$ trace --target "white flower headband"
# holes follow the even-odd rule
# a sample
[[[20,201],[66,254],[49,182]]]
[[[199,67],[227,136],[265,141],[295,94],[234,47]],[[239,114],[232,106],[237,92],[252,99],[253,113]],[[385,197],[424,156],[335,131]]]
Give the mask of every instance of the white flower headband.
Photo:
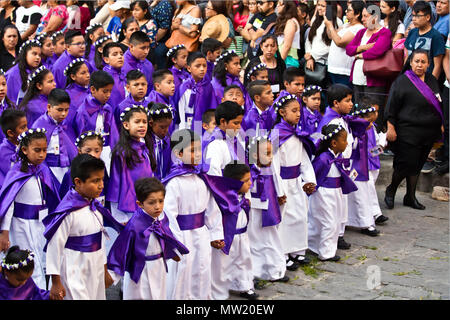
[[[267,66],[266,64],[262,63],[261,63],[257,65],[252,68],[247,75],[247,79],[250,79],[251,75],[255,72],[260,69],[266,68]]]
[[[19,143],[26,137],[32,134],[37,133],[45,133],[48,131],[44,128],[37,128],[35,129],[29,129],[18,136],[18,141]]]
[[[364,114],[377,111],[376,110],[376,108],[372,106],[370,107],[359,109],[358,108],[358,104],[355,104],[355,112],[354,110],[353,115],[357,115]]]
[[[268,135],[260,136],[256,136],[251,138],[249,142],[248,149],[249,150],[256,144],[261,142],[262,141],[271,141],[271,139],[269,135],[267,134]]]
[[[121,122],[125,121],[123,120],[126,114],[132,110],[136,109],[140,109],[144,110],[147,115],[149,114],[148,108],[142,105],[132,105],[132,106],[125,108],[121,114],[120,115],[120,120]]]
[[[94,44],[95,48],[96,47],[99,45],[100,45],[108,40],[112,40],[112,38],[109,34],[108,36],[104,36],[97,40]]]
[[[1,263],[2,270],[3,269],[5,269],[9,271],[12,270],[16,270],[22,267],[26,266],[34,260],[35,255],[32,251],[28,250],[25,250],[28,252],[28,256],[23,260],[15,264],[7,264],[6,262],[6,258],[3,259]]]
[[[47,33],[43,33],[39,35],[35,38],[35,39],[41,43],[42,43],[42,38],[43,40],[46,36],[47,38]]]
[[[216,59],[214,64],[216,65],[217,63],[229,55],[234,53],[235,54],[237,53],[233,50],[229,50],[231,51],[226,51],[223,53]]]
[[[62,35],[65,33],[62,31],[58,31],[56,32],[51,35],[51,38],[52,42],[55,40],[57,36]]]
[[[0,68],[0,76],[4,76],[5,74],[4,70]]]
[[[321,141],[325,141],[332,138],[335,135],[343,129],[345,130],[345,129],[340,123],[337,128],[331,132],[326,135],[322,135]]]
[[[184,44],[180,44],[178,45],[177,45],[173,47],[167,52],[166,56],[169,57],[176,51],[182,48],[185,48],[185,45]]]
[[[322,92],[322,88],[320,86],[316,85],[311,85],[307,87],[306,87],[303,92],[303,95],[306,95],[304,94],[310,92],[308,91],[316,90],[320,92]]]
[[[31,44],[35,44],[39,46],[40,48],[41,46],[41,45],[40,41],[39,41],[35,39],[31,39],[33,40],[28,40],[22,44],[19,50],[19,55],[25,47]]]
[[[81,142],[86,138],[88,137],[95,136],[99,137],[103,142],[103,144],[105,144],[105,140],[103,136],[100,132],[94,131],[88,131],[82,134],[76,139],[75,144],[78,147],[80,143]]]
[[[85,32],[88,33],[93,29],[97,27],[101,27],[104,26],[100,23],[95,23],[91,25],[86,28]]]
[[[64,76],[68,77],[67,76],[69,71],[76,63],[82,62],[86,62],[87,61],[83,58],[77,58],[73,60],[67,65],[67,66],[64,70]]]
[[[36,77],[42,72],[45,70],[49,70],[44,66],[42,65],[31,74],[29,76],[27,80],[27,84],[29,85],[33,80]]]
[[[289,95],[283,97],[278,101],[276,102],[274,107],[275,113],[278,113],[279,108],[281,108],[284,103],[290,100],[296,100],[297,98],[297,96],[289,94]]]
[[[161,109],[150,109],[148,112],[149,115],[151,116],[163,114],[171,114],[173,118],[173,109],[171,105],[165,105],[165,107]]]

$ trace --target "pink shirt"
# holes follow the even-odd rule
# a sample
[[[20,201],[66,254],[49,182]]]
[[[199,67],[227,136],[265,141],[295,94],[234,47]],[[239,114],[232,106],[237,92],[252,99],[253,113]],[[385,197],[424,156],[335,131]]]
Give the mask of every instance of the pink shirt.
[[[51,16],[56,15],[62,18],[63,20],[59,27],[54,31],[58,31],[61,30],[66,26],[68,18],[68,13],[67,9],[65,5],[58,5],[58,6],[50,8],[47,14],[41,18],[41,22],[46,26],[47,26]]]

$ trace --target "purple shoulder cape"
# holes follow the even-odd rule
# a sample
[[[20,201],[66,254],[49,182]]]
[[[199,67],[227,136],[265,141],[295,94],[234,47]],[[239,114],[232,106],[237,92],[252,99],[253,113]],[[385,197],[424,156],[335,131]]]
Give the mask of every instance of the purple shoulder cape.
[[[84,101],[87,96],[88,96],[90,92],[89,87],[84,87],[79,85],[75,83],[71,83],[65,90],[69,95],[71,100],[70,105],[69,112],[64,122],[70,126],[72,126],[73,120],[78,109]]]
[[[127,50],[124,54],[124,64],[122,68],[122,70],[125,74],[125,75],[131,70],[136,69],[140,71],[144,74],[146,78],[148,83],[148,87],[147,94],[153,89],[153,81],[152,79],[154,68],[152,64],[149,60],[145,59],[141,61],[137,59],[133,56],[129,50]]]
[[[267,132],[272,129],[274,122],[272,115],[272,108],[270,107],[264,111],[260,114],[255,104],[253,104],[247,111],[243,119],[241,126],[243,130],[254,129],[255,131],[259,123],[259,130],[266,130]]]
[[[167,176],[172,166],[172,151],[170,147],[170,136],[168,135],[163,139],[156,143],[156,138],[154,134],[152,134],[153,140],[154,149],[154,153],[156,158],[157,166],[155,173],[155,177],[161,180]]]
[[[184,81],[190,77],[190,73],[186,70],[184,69],[180,70],[178,69],[174,66],[172,66],[169,70],[171,71],[174,77],[174,80],[175,88],[178,88]]]
[[[107,103],[113,107],[115,110],[118,106],[125,98],[126,75],[123,69],[118,70],[114,68],[109,65],[105,64],[103,70],[109,73],[113,77],[114,81],[114,85],[111,94],[110,98]]]
[[[128,271],[132,280],[137,283],[145,266],[146,258],[145,260],[150,234],[154,233],[160,244],[162,249],[162,255],[163,259],[170,259],[176,256],[175,249],[182,254],[188,254],[189,250],[180,242],[174,236],[169,227],[169,220],[166,214],[161,221],[154,219],[146,213],[140,207],[128,222],[124,229],[120,233],[112,246],[108,256],[107,268],[122,276]]]
[[[228,73],[226,75],[226,82],[227,86],[234,85],[236,85],[240,87],[243,93],[244,101],[248,101],[248,94],[246,89],[240,80],[238,76],[234,76]],[[217,103],[220,104],[224,95],[224,89],[225,89],[220,82],[216,77],[213,77],[211,83],[214,89],[215,95],[216,95]]]
[[[20,98],[18,103],[18,99],[19,93],[21,91],[22,81],[18,64],[17,64],[13,66],[5,73],[5,77],[7,82],[7,95],[10,100],[17,105],[19,104],[21,99]],[[29,75],[31,71],[27,67],[26,70],[28,74]],[[21,93],[24,94],[24,92]]]
[[[66,82],[66,76],[64,75],[64,71],[67,66],[72,60],[76,59],[76,57],[71,55],[66,51],[65,50],[55,62],[53,65],[51,70],[54,76],[57,89],[58,88],[65,88]]]
[[[16,162],[17,158],[17,151],[16,153],[17,146],[10,142],[7,138],[3,138],[3,140],[1,144],[0,145],[0,188],[2,185],[5,177],[8,172],[11,168],[11,163]]]
[[[358,181],[369,181],[369,166],[368,151],[367,153],[368,147],[368,137],[367,132],[363,135],[358,137],[357,146],[352,152],[351,158],[352,160],[352,169],[355,169],[357,171],[358,175],[355,180]]]
[[[315,154],[316,148],[313,142],[309,136],[309,134],[301,130],[301,129],[298,125],[294,127],[286,122],[285,120],[281,119],[281,122],[275,125],[273,129],[278,130],[279,148],[285,142],[292,136],[295,135],[302,143],[310,159]],[[273,141],[275,141],[277,138],[274,131],[271,132]]]
[[[45,226],[44,236],[47,240],[47,245],[55,233],[66,216],[72,212],[88,206],[90,206],[92,210],[98,210],[103,217],[105,226],[110,226],[120,233],[124,226],[115,220],[108,209],[104,208],[96,199],[90,201],[83,197],[72,188],[71,188],[61,201],[55,210],[52,211],[48,216],[43,219],[43,223]]]
[[[21,161],[15,163],[6,176],[0,191],[0,221],[2,221],[8,209],[25,183],[33,176],[39,177],[42,184],[43,194],[46,204],[48,208],[48,212],[52,212],[60,202],[60,199],[58,191],[59,187],[59,183],[50,170],[45,164],[37,165],[39,166],[29,165],[28,168],[28,172],[24,172],[20,171]]]
[[[40,289],[35,283],[31,276],[22,286],[16,287],[11,286],[2,273],[0,273],[0,300],[49,300],[49,290]]]
[[[33,124],[39,117],[47,112],[48,96],[40,94],[39,95],[35,97],[29,101],[25,108],[28,127],[31,128]]]
[[[305,105],[302,109],[301,114],[300,123],[303,130],[308,133],[311,134],[315,132],[322,118],[322,116],[319,111],[315,110],[312,114]]]
[[[203,160],[206,164],[206,159],[205,157],[206,153],[205,151],[208,145],[215,140],[224,140],[228,148],[230,155],[233,160],[238,160],[244,163],[248,164],[248,160],[246,156],[246,150],[244,150],[241,144],[238,140],[237,136],[233,138],[233,141],[231,141],[231,138],[223,131],[218,127],[215,127],[211,134],[207,138],[202,141],[202,152]],[[242,132],[240,130],[240,135]]]
[[[367,145],[367,149],[369,164],[369,170],[375,170],[380,169],[380,161],[379,156],[373,156],[371,152],[369,151],[371,150],[377,146],[376,140],[375,123],[374,126],[368,129],[367,131],[368,141]]]

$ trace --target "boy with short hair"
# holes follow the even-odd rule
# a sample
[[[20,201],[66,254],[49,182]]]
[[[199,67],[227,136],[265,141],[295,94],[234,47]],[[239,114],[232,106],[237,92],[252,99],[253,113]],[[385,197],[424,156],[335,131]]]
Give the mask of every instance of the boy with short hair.
[[[74,127],[76,135],[77,136],[86,131],[92,131],[101,132],[105,139],[105,143],[102,151],[101,158],[105,163],[108,175],[109,174],[111,159],[111,149],[114,147],[118,140],[119,135],[114,116],[112,107],[106,102],[109,100],[114,83],[113,77],[105,71],[101,70],[92,73],[90,80],[90,93],[78,110],[74,118]]]
[[[153,80],[154,88],[148,96],[148,101],[174,106],[173,97],[175,92],[175,88],[174,77],[171,71],[167,69],[159,69],[153,73]]]
[[[222,42],[218,41],[217,39],[211,38],[206,38],[202,43],[201,47],[201,51],[204,56],[206,57],[207,63],[207,75],[208,75],[210,79],[212,79],[213,73],[214,68],[216,59],[221,55],[223,49],[223,45]]]
[[[19,144],[18,139],[19,135],[28,130],[27,123],[26,115],[24,111],[9,108],[4,110],[0,118],[0,125],[5,136],[3,140],[0,145],[0,188],[2,185],[5,177],[7,173],[10,169],[12,165],[16,160],[16,156],[17,150]]]
[[[272,106],[274,99],[270,82],[265,80],[255,80],[248,84],[248,92],[253,102],[252,106],[245,115],[242,122],[242,129],[245,130],[252,129],[256,131],[256,135],[263,135],[272,129],[274,123],[270,108]],[[260,134],[261,130],[265,131]]]
[[[65,174],[70,167],[70,162],[75,158],[78,153],[78,151],[73,141],[75,140],[72,128],[62,124],[65,119],[66,119],[70,105],[70,98],[66,90],[54,88],[49,94],[48,99],[47,112],[41,116],[33,123],[32,128],[45,128],[48,144],[45,162],[57,179],[61,183]]]
[[[240,106],[245,107],[245,101],[244,94],[242,90],[238,85],[233,84],[224,88],[224,93],[221,102],[229,101],[233,101],[240,105]]]
[[[208,109],[203,113],[202,118],[202,131],[203,133],[202,138],[202,142],[208,142],[210,138],[212,133],[216,126],[215,117],[215,109]]]
[[[124,55],[124,63],[123,70],[127,75],[130,70],[136,69],[142,72],[145,76],[147,80],[148,86],[147,90],[147,94],[153,89],[153,85],[152,75],[154,71],[154,68],[152,64],[147,58],[150,48],[150,40],[147,35],[147,34],[141,31],[136,31],[131,35],[130,39],[130,43],[129,50],[126,51]]]
[[[46,273],[51,276],[52,283],[50,295],[59,300],[106,300],[105,289],[113,283],[106,267],[106,253],[104,245],[107,236],[104,225],[108,223],[119,233],[124,227],[114,219],[109,211],[100,204],[96,199],[103,190],[103,181],[105,165],[103,161],[88,154],[80,154],[71,163],[71,176],[74,187],[67,193],[53,213],[44,218],[43,222],[46,227],[44,235],[47,240],[46,255]]]
[[[119,43],[111,42],[113,43],[107,43],[103,48],[103,52],[102,56],[105,64],[103,70],[107,72],[112,76],[114,80],[114,84],[109,101],[108,102],[110,105],[115,107],[121,103],[125,98],[126,74],[123,69],[124,61],[122,48]]]
[[[275,104],[282,98],[288,95],[293,95],[297,96],[297,99],[301,107],[304,105],[302,99],[302,94],[305,87],[305,75],[304,70],[299,68],[294,67],[290,67],[285,70],[283,74],[283,78],[285,89],[280,92],[277,98],[273,101],[272,109],[274,109]],[[276,119],[276,115],[274,110],[272,110],[272,115],[274,120]]]

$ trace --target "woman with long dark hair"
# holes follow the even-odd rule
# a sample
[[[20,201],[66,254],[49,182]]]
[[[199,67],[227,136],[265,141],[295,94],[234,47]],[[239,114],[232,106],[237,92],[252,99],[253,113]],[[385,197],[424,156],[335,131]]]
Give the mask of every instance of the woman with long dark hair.
[[[21,44],[21,40],[18,29],[13,25],[7,25],[4,29],[0,31],[0,68],[5,72],[11,68],[14,62],[18,55]]]
[[[381,0],[380,3],[380,7],[382,19],[380,21],[380,25],[385,27],[391,31],[391,40],[393,45],[400,39],[404,38],[405,31],[405,27],[400,20],[401,16],[399,9],[400,2],[395,0],[389,1],[385,1]]]

